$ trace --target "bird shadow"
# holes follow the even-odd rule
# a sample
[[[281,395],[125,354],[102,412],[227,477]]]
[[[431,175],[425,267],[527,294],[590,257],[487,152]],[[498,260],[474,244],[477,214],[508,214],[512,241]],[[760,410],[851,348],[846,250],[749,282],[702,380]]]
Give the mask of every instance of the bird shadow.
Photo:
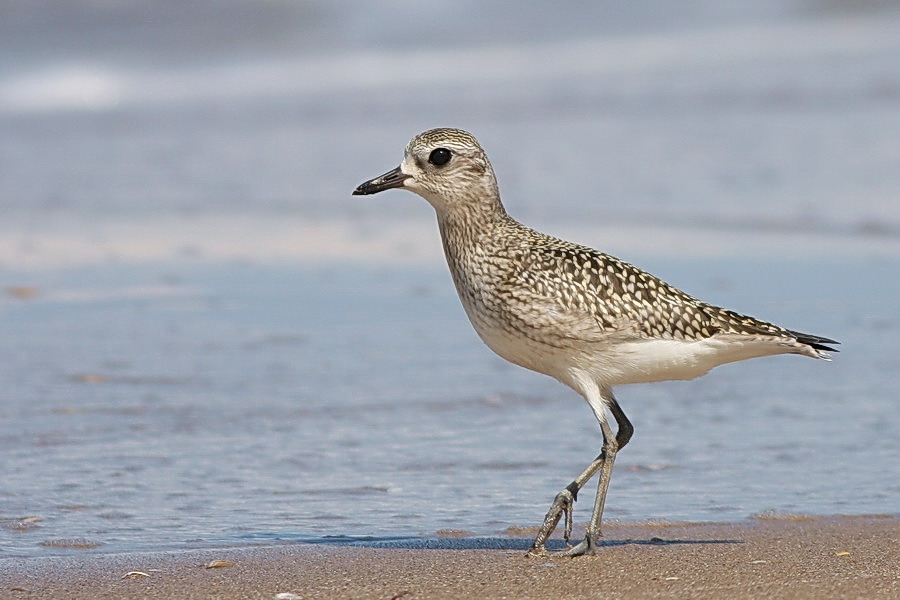
[[[483,537],[400,537],[354,536],[336,535],[337,536],[307,537],[278,536],[271,541],[300,543],[323,546],[337,546],[394,549],[480,550],[504,550],[525,552],[531,548],[532,542],[530,538]],[[739,539],[667,539],[653,537],[648,539],[627,538],[623,539],[604,539],[599,542],[599,547],[617,547],[631,545],[656,546],[685,545],[740,544],[745,542]],[[567,549],[566,543],[559,539],[551,539],[544,544],[549,552]],[[252,537],[258,540],[269,536],[256,534]]]
[[[472,537],[474,538],[417,538],[360,544],[365,546],[386,548],[419,549],[470,550],[477,549],[514,550],[526,551],[530,549],[533,541],[529,538]],[[743,543],[743,540],[731,539],[699,540],[695,539],[664,539],[656,537],[648,539],[611,539],[599,541],[599,547],[615,547],[631,545],[645,545],[656,546],[706,544],[734,544]],[[568,547],[563,540],[554,539],[546,541],[545,546],[549,552],[564,550]]]

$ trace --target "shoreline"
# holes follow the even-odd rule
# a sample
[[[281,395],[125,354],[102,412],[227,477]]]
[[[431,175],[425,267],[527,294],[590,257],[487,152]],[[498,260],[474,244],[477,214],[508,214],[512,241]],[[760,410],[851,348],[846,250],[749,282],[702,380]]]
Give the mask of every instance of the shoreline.
[[[7,598],[214,598],[283,599],[306,598],[570,598],[786,598],[900,598],[900,515],[811,517],[789,515],[740,523],[674,523],[626,524],[610,523],[598,554],[574,559],[524,556],[531,539],[525,537],[495,538],[450,537],[367,544],[306,544],[298,543],[189,551],[52,557],[0,560],[0,597]]]

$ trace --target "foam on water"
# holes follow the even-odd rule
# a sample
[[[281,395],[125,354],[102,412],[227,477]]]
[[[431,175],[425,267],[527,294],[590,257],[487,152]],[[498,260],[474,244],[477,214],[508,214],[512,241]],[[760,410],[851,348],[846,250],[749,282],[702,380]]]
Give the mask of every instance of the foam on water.
[[[24,73],[14,72],[0,80],[0,111],[15,113],[69,110],[104,110],[142,106],[175,105],[285,97],[299,100],[311,96],[401,90],[405,95],[418,88],[457,86],[467,88],[513,84],[525,88],[557,84],[562,80],[609,84],[632,78],[653,78],[658,86],[674,86],[702,70],[704,85],[749,90],[761,82],[744,78],[750,70],[762,67],[792,70],[809,63],[821,64],[835,57],[853,57],[858,65],[864,58],[886,67],[900,51],[895,19],[839,19],[794,23],[781,23],[685,32],[590,38],[526,44],[496,44],[467,48],[373,51],[235,61],[222,65],[129,69],[97,63],[61,63]],[[813,92],[842,92],[866,82],[859,79],[867,73],[839,68],[845,78],[824,77],[829,68],[810,69],[799,84]],[[745,74],[739,82],[732,77],[737,69]]]

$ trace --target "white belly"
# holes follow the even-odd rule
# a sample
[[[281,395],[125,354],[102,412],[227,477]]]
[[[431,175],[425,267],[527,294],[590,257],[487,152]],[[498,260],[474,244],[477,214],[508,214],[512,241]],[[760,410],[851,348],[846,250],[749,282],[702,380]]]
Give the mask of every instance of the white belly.
[[[515,364],[556,378],[566,383],[571,382],[573,373],[587,374],[602,387],[633,383],[645,383],[669,380],[689,380],[704,375],[716,366],[746,359],[798,351],[793,345],[772,338],[751,336],[719,336],[697,341],[650,339],[621,340],[613,336],[606,342],[579,342],[574,340],[562,347],[548,345],[500,328],[480,326],[475,328],[484,342],[497,354]]]

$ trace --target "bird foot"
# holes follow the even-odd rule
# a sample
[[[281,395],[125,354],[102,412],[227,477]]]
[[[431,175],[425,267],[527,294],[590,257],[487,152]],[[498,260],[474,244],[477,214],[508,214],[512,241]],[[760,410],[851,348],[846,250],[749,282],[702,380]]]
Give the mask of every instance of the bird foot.
[[[530,557],[573,557],[590,555],[594,554],[597,546],[596,542],[592,541],[588,535],[583,540],[574,546],[569,545],[566,549],[557,551],[548,551],[544,545],[537,547],[534,546],[525,554]]]
[[[533,556],[549,554],[544,544],[555,529],[561,518],[565,518],[563,536],[568,546],[573,526],[573,511],[577,490],[573,492],[569,486],[558,493],[546,514],[543,524],[528,553]]]

